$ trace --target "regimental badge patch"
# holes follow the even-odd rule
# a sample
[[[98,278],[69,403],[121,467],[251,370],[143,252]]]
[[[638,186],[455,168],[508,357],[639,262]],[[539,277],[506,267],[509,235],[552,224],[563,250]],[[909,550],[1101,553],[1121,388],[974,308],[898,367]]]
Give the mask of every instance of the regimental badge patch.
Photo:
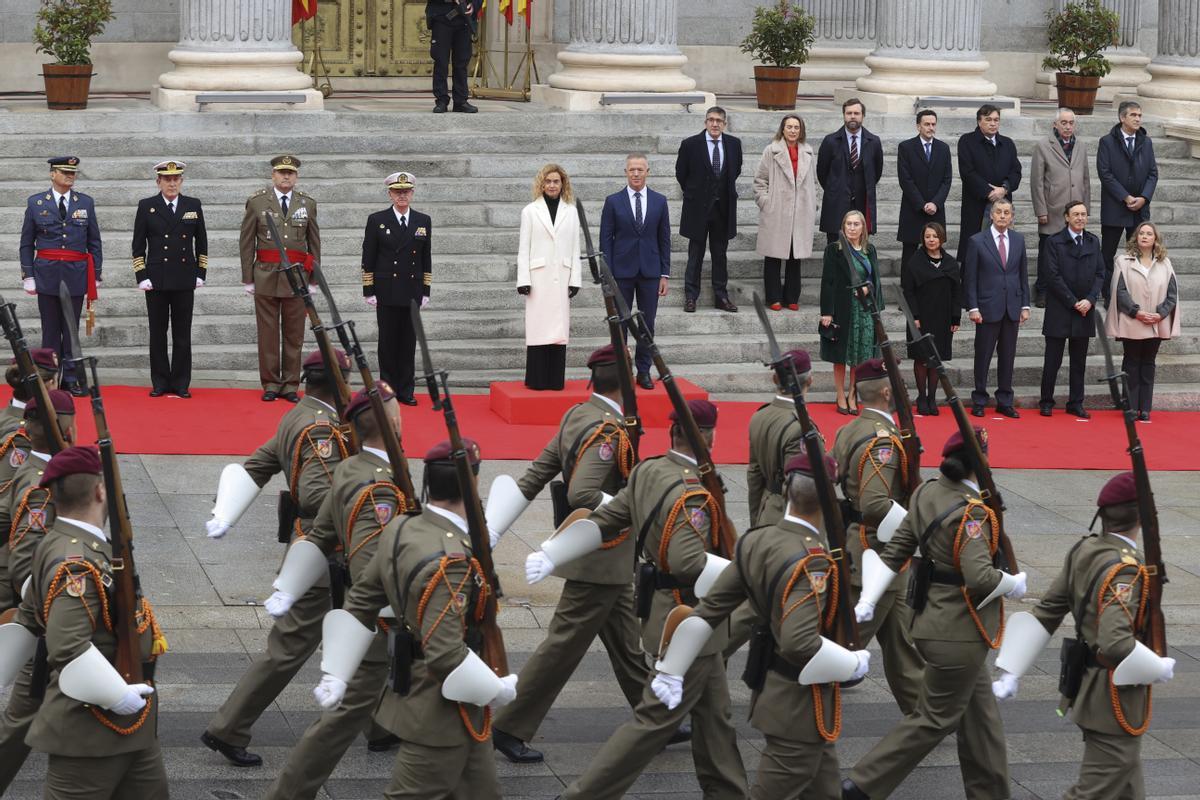
[[[465,593],[456,593],[453,597],[453,601],[455,610],[461,612],[465,609],[467,602],[467,597]]]
[[[709,521],[709,517],[704,508],[694,508],[690,514],[690,519],[691,523],[695,528],[700,529],[707,525]]]
[[[814,591],[819,594],[824,593],[827,587],[828,579],[828,573],[823,572],[813,572],[809,574],[809,579]]]
[[[394,515],[395,509],[395,505],[388,503],[378,503],[374,505],[375,517],[380,526],[386,525],[391,520]]]
[[[598,455],[601,460],[607,462],[612,460],[614,455],[614,450],[611,444],[607,442],[600,443],[598,450]]]
[[[86,588],[86,576],[82,574],[77,576],[73,575],[68,576],[65,589],[66,593],[71,597],[80,598],[85,594]]]
[[[873,452],[879,464],[884,465],[890,463],[893,453],[893,448],[889,446],[890,447],[878,447]]]
[[[322,459],[327,459],[332,456],[333,444],[331,439],[322,439],[317,441],[316,446],[316,454]]]
[[[1113,585],[1113,592],[1116,599],[1123,604],[1127,605],[1130,601],[1132,596],[1132,584],[1128,583],[1118,583]]]
[[[983,521],[971,519],[966,522],[965,527],[968,538],[977,539],[981,537],[983,532]]]
[[[10,466],[14,468],[20,467],[25,461],[27,457],[27,453],[19,448],[14,447],[10,453],[9,462]]]
[[[32,530],[45,531],[46,517],[46,513],[44,509],[30,509],[27,518],[27,527]]]

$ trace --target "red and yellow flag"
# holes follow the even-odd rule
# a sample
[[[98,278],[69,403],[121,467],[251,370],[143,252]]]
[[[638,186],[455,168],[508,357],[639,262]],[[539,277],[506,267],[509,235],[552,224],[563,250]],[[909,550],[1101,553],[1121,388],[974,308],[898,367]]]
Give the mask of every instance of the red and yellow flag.
[[[499,10],[504,17],[508,25],[513,24],[513,13],[512,0],[499,0]]]
[[[292,0],[292,9],[293,25],[316,16],[318,0]]]

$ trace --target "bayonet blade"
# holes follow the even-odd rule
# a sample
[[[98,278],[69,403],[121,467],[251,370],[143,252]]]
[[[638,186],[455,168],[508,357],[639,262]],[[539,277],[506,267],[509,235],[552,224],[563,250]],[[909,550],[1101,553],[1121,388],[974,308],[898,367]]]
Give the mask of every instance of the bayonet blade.
[[[415,301],[410,301],[410,312],[415,335],[420,347],[424,372],[427,377],[435,375],[428,343],[424,329],[420,311],[420,305]]]
[[[768,317],[765,305],[758,293],[754,291],[752,298],[755,309],[766,335],[771,359],[770,365],[778,364],[782,359],[782,354],[774,333],[773,328]]]
[[[590,233],[590,228],[587,222],[583,204],[577,200],[576,205],[578,220],[584,236],[586,252],[585,256],[588,260],[594,283],[601,284],[601,279],[597,264],[598,255],[594,249],[593,242]]]
[[[313,268],[313,274],[320,290],[326,301],[335,327],[340,327],[342,324],[342,319],[332,295],[330,288],[319,264],[314,261]]]
[[[915,319],[902,293],[900,293],[897,298],[899,307],[902,311],[905,317],[909,331],[915,341],[922,337],[922,333],[916,324]]]

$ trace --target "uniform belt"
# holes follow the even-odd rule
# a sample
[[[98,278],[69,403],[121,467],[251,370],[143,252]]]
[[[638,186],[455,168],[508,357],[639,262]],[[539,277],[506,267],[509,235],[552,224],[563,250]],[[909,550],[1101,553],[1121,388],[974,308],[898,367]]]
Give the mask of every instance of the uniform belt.
[[[78,262],[83,261],[87,263],[87,284],[86,295],[89,302],[94,301],[98,296],[95,273],[95,267],[93,255],[89,252],[82,252],[63,249],[50,248],[36,251],[35,258],[49,261],[64,262]]]
[[[290,263],[300,263],[307,273],[312,273],[315,258],[309,253],[291,249],[286,249],[286,255]],[[280,264],[280,255],[278,249],[260,249],[256,251],[256,259],[259,263],[270,264]]]
[[[798,681],[801,672],[801,668],[783,658],[776,652],[772,657],[769,667],[770,670],[782,676],[790,681]]]
[[[962,575],[954,571],[944,570],[935,568],[931,574],[931,583],[953,586],[964,586],[964,581]]]
[[[684,581],[668,573],[664,573],[661,571],[656,571],[655,576],[655,588],[663,590],[673,590],[690,589],[695,585],[695,581]]]
[[[857,523],[861,524],[863,521],[863,517],[861,512],[853,507],[847,506],[844,510],[843,516],[845,524]]]

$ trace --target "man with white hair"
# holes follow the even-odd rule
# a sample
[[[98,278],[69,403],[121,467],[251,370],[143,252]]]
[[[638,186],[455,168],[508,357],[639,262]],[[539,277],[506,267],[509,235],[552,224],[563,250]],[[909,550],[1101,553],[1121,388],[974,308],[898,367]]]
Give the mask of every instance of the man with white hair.
[[[1062,230],[1064,226],[1064,212],[1068,203],[1082,202],[1090,212],[1090,175],[1087,145],[1075,137],[1075,113],[1067,108],[1060,108],[1054,121],[1051,136],[1038,142],[1033,152],[1031,171],[1031,187],[1032,201],[1039,228],[1039,245],[1034,303],[1038,307],[1045,307],[1044,254],[1048,237]]]

